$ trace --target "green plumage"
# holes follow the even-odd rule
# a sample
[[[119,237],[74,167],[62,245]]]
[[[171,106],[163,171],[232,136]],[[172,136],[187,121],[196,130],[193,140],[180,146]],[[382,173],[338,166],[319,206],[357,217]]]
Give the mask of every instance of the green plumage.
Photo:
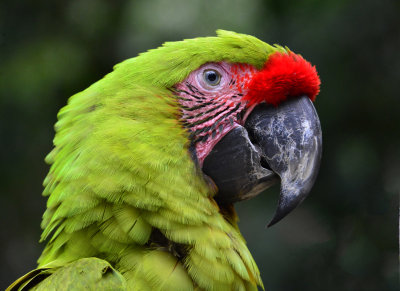
[[[249,64],[261,68],[272,52],[286,50],[280,47],[268,45],[254,37],[225,31],[218,31],[218,36],[193,39],[168,43],[157,49],[149,51],[116,66],[114,71],[82,92],[71,97],[67,105],[59,112],[53,151],[45,159],[52,167],[44,182],[44,195],[49,197],[42,224],[42,241],[49,240],[39,260],[39,268],[50,270],[35,290],[44,290],[42,286],[56,284],[70,272],[70,279],[79,276],[71,268],[81,258],[96,257],[109,263],[117,272],[112,269],[112,285],[120,279],[120,288],[131,290],[256,290],[256,285],[262,286],[259,272],[237,227],[234,211],[223,214],[213,199],[214,191],[205,181],[189,154],[189,137],[179,121],[180,113],[178,103],[169,89],[204,63],[223,61]],[[118,277],[118,272],[123,275],[125,281]]]
[[[37,291],[47,291],[51,290],[64,291],[68,290],[81,291],[95,291],[99,290],[110,291],[122,291],[127,289],[125,278],[118,272],[106,261],[96,258],[82,258],[59,268],[47,268],[37,269],[27,274],[18,280],[12,286],[8,287],[17,290],[23,290],[27,289]]]

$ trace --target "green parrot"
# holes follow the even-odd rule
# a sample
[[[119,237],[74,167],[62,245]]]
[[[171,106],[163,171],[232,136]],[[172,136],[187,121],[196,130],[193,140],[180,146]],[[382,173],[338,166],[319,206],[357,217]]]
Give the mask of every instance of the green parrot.
[[[71,97],[65,107],[60,110],[55,128],[54,148],[45,159],[52,166],[45,180],[43,195],[48,197],[46,210],[43,216],[41,241],[47,241],[36,268],[16,281],[6,290],[257,290],[258,286],[264,289],[259,271],[238,228],[238,219],[233,206],[235,202],[251,198],[279,181],[282,186],[276,214],[269,225],[276,223],[293,209],[306,197],[315,181],[321,157],[322,144],[320,123],[312,102],[319,92],[320,82],[315,67],[285,47],[269,45],[252,36],[218,29],[217,36],[189,39],[177,42],[169,42],[116,65],[113,72],[83,91]]]

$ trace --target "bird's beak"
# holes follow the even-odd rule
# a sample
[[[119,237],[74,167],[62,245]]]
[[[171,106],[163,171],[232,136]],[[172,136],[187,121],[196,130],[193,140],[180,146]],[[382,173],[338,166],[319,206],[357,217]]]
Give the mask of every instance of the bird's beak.
[[[219,204],[227,204],[251,198],[268,188],[280,180],[281,184],[280,198],[276,212],[268,226],[271,226],[283,218],[305,199],[314,184],[319,168],[322,150],[322,137],[319,119],[311,100],[306,96],[296,98],[292,98],[275,107],[271,105],[261,104],[255,107],[248,117],[244,126],[238,126],[221,139],[204,161],[203,172],[213,179],[218,188],[218,192],[215,198]]]

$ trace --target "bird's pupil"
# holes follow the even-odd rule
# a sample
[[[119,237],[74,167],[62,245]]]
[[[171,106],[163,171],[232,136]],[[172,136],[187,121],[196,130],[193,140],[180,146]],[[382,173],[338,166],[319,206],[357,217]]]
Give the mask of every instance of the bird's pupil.
[[[216,72],[209,72],[208,77],[209,81],[213,82],[214,81],[218,78],[217,77],[215,73]]]
[[[203,73],[203,77],[206,82],[207,83],[212,86],[214,86],[218,85],[221,79],[221,76],[217,71],[213,70],[207,70]]]

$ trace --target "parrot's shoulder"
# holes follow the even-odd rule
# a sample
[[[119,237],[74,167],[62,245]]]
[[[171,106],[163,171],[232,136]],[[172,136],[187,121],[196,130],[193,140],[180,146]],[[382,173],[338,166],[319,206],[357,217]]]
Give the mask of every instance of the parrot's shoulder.
[[[101,259],[92,257],[93,258],[83,258],[60,267],[44,267],[36,269],[28,273],[17,280],[13,284],[8,287],[6,291],[12,291],[33,290],[37,291],[48,290],[126,290],[126,279],[106,261]]]

